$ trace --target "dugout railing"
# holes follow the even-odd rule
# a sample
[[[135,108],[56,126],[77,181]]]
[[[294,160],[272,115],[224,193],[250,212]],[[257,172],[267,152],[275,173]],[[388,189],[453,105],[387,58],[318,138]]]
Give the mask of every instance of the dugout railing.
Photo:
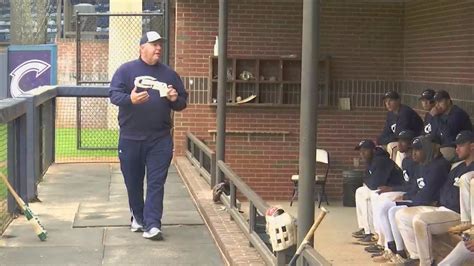
[[[51,164],[55,161],[57,140],[56,139],[56,125],[57,99],[61,97],[79,97],[104,98],[108,97],[108,87],[51,86],[45,86],[30,91],[17,98],[9,98],[0,100],[0,171],[7,176],[10,183],[22,199],[26,202],[38,200],[37,186]],[[4,230],[11,220],[12,215],[19,212],[15,202],[11,196],[6,193],[6,186],[0,183],[0,233]]]
[[[57,121],[58,109],[57,105],[58,99],[83,97],[90,98],[99,98],[104,101],[108,96],[108,87],[102,86],[95,87],[89,86],[46,86],[32,90],[18,98],[11,98],[0,100],[0,123],[5,129],[4,139],[5,146],[2,150],[0,133],[0,162],[7,166],[0,170],[8,176],[9,181],[20,196],[26,203],[38,198],[37,186],[51,164],[56,161],[57,147],[59,143],[57,139]],[[216,174],[218,170],[230,182],[230,196],[222,195],[221,200],[226,207],[231,218],[236,222],[251,244],[260,254],[268,265],[284,265],[287,260],[287,254],[283,252],[273,252],[269,246],[256,231],[258,217],[262,217],[269,205],[259,196],[226,164],[222,161],[216,161],[215,152],[189,132],[186,136],[187,146],[186,155],[211,187],[216,183]],[[327,261],[312,248],[306,248],[302,255],[303,265],[328,265]],[[249,220],[240,213],[237,202],[237,192],[249,201]],[[12,197],[8,196],[7,202],[8,213],[13,214],[19,212]],[[7,219],[0,223],[0,229],[5,228],[11,219]]]
[[[217,171],[221,172],[223,177],[229,181],[230,187],[229,197],[223,193],[220,198],[231,218],[239,227],[246,236],[251,246],[255,248],[261,256],[267,265],[286,265],[290,255],[287,251],[277,252],[273,252],[270,245],[269,245],[257,228],[263,225],[258,223],[270,206],[257,194],[223,161],[216,161],[215,152],[208,147],[204,142],[200,140],[189,131],[186,135],[186,156],[200,174],[211,188],[216,184]],[[299,260],[301,260],[303,265],[330,265],[330,263],[313,248],[309,247],[304,249]],[[248,218],[241,213],[237,201],[238,192],[249,202]]]

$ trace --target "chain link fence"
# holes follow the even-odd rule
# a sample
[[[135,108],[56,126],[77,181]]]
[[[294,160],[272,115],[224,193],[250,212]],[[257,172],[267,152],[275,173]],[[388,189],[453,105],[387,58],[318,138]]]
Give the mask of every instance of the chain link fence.
[[[109,127],[108,120],[115,122],[117,118],[115,112],[109,113],[107,111],[110,104],[108,98],[97,98],[84,97],[80,98],[57,98],[57,105],[56,122],[55,153],[55,162],[59,163],[72,162],[116,162],[118,161],[116,148],[118,144],[118,130],[115,126]]]
[[[159,32],[163,37],[167,39],[167,18],[163,10],[161,12],[133,14],[92,14],[80,13],[76,14],[74,29],[76,30],[76,66],[73,75],[76,79],[75,84],[85,86],[108,86],[113,74],[119,66],[128,61],[137,59],[139,55],[139,39],[143,33],[151,30]],[[118,144],[118,108],[110,103],[109,98],[57,98],[56,128],[56,162],[113,162],[118,161],[116,148]],[[162,53],[162,61],[166,63],[168,59],[168,49],[166,41]],[[68,71],[74,71],[73,67],[67,67]],[[63,76],[68,76],[68,73],[59,73]]]

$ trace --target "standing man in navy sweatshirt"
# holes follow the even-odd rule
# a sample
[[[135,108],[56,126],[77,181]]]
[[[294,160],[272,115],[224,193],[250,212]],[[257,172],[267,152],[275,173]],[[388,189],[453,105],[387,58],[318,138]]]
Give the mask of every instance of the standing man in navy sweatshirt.
[[[441,141],[441,152],[446,159],[451,162],[456,160],[455,146],[454,142],[457,135],[464,130],[472,130],[472,124],[469,115],[462,109],[453,103],[448,92],[441,90],[435,93],[434,98],[436,102],[436,110],[439,117],[438,122],[438,136]]]
[[[180,111],[186,108],[187,93],[179,76],[176,72],[159,61],[161,55],[163,38],[156,32],[151,31],[144,34],[140,40],[140,55],[138,59],[125,63],[119,67],[113,76],[110,86],[109,94],[111,102],[119,107],[118,119],[120,128],[118,151],[121,169],[127,189],[131,214],[131,231],[136,232],[143,232],[143,237],[149,239],[162,240],[161,221],[163,210],[164,187],[173,154],[173,141],[170,132],[172,126],[171,121],[171,111]],[[160,91],[152,89],[145,90],[135,87],[135,77],[148,76],[168,85],[167,95],[160,95]],[[144,199],[144,177],[147,172],[147,186],[146,199]]]
[[[377,140],[377,144],[387,146],[387,150],[390,155],[390,158],[394,159],[394,149],[397,143],[396,138],[401,131],[406,130],[410,130],[414,132],[417,137],[422,133],[423,127],[423,122],[420,116],[411,108],[405,105],[401,104],[401,99],[399,94],[395,91],[390,91],[385,94],[383,98],[385,106],[388,111],[384,128]]]

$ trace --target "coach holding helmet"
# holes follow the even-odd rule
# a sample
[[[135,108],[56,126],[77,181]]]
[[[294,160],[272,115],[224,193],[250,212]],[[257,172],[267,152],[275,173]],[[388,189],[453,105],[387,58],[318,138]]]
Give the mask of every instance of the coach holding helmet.
[[[159,61],[161,55],[163,38],[156,32],[151,31],[144,34],[140,41],[140,55],[138,59],[125,63],[119,67],[113,76],[110,86],[109,94],[111,102],[119,107],[118,119],[120,128],[118,151],[121,169],[127,189],[131,214],[131,231],[136,232],[143,232],[143,238],[158,240],[162,239],[161,226],[161,221],[163,210],[164,186],[173,154],[173,141],[170,133],[171,127],[171,110],[180,111],[186,108],[187,93],[178,74],[173,70]],[[147,76],[168,87],[166,95],[160,95],[161,90],[148,89],[141,90],[135,86],[135,79],[142,76]],[[146,199],[144,199],[144,177],[147,172],[147,188]]]

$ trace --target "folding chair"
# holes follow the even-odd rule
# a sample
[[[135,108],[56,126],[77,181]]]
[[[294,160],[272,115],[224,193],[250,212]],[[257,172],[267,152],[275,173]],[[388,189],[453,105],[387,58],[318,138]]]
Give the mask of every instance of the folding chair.
[[[316,149],[316,164],[326,164],[326,169],[325,174],[321,175],[315,175],[315,185],[317,193],[319,203],[317,208],[320,208],[323,197],[328,205],[329,204],[325,188],[330,167],[330,161],[329,154],[326,150],[322,149]],[[291,179],[294,185],[293,190],[290,206],[291,206],[298,193],[298,185],[299,175],[292,175]]]

